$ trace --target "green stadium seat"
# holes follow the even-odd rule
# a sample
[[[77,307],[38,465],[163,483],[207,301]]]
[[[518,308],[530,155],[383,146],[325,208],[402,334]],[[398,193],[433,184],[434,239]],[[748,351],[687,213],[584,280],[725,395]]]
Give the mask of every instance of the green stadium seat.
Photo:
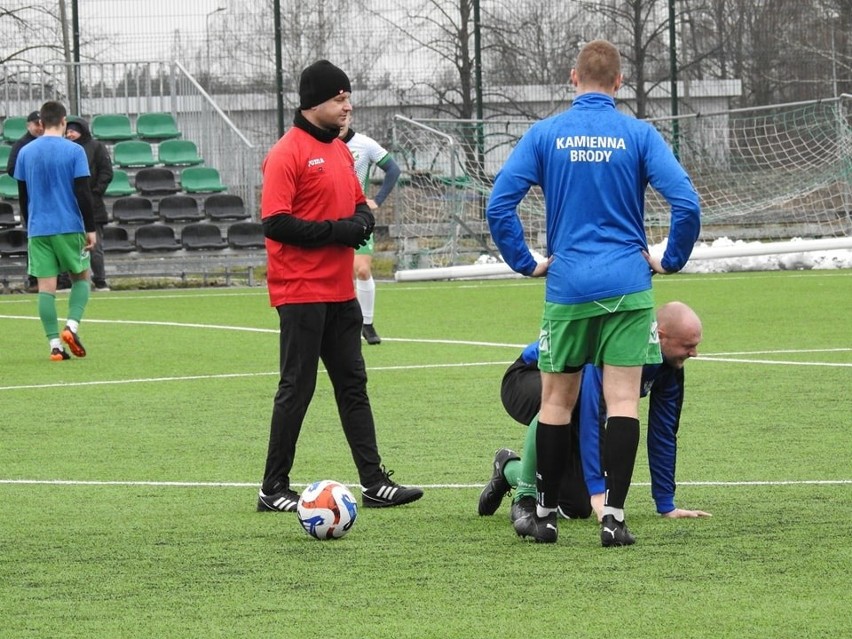
[[[97,139],[105,141],[113,141],[130,140],[136,137],[132,130],[130,119],[127,115],[121,114],[103,114],[93,117],[91,125],[91,134]]]
[[[11,146],[4,144],[0,144],[0,173],[5,173],[6,171],[9,158],[11,151]]]
[[[105,194],[108,197],[118,197],[132,195],[136,193],[136,189],[130,184],[127,172],[119,169],[114,170],[113,178],[107,188]]]
[[[177,138],[182,135],[173,116],[168,113],[142,113],[137,117],[136,124],[136,133],[140,139],[155,141]]]
[[[10,143],[15,142],[23,136],[27,132],[26,121],[26,117],[22,116],[13,116],[6,118],[3,124],[2,137],[5,140]]]
[[[0,198],[7,199],[18,199],[18,182],[11,176],[5,173],[0,174]]]
[[[228,187],[222,184],[219,173],[214,167],[188,167],[181,172],[180,180],[182,189],[189,193],[217,192],[226,191]]]
[[[181,140],[174,139],[170,140],[166,140],[159,144],[158,153],[158,159],[160,163],[169,166],[189,166],[203,164],[203,159],[199,156],[196,144],[189,140]]]
[[[113,148],[113,156],[114,164],[121,167],[150,167],[156,164],[154,157],[152,148],[150,143],[143,141],[138,141],[127,140],[117,142]]]

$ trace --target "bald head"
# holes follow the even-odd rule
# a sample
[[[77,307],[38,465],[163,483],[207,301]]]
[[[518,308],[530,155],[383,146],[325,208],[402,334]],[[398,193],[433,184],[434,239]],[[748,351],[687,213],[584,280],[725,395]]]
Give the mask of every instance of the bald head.
[[[690,307],[683,303],[675,301],[666,304],[659,308],[656,315],[658,324],[657,328],[663,357],[668,363],[676,368],[681,368],[686,360],[697,355],[697,348],[702,339],[702,325],[699,317]]]

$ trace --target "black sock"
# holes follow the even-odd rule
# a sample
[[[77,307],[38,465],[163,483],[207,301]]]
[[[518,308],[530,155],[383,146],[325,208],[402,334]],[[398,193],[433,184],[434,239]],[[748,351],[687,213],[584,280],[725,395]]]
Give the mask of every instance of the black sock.
[[[538,503],[545,508],[556,509],[558,503],[559,487],[562,474],[570,444],[571,431],[570,424],[560,425],[545,424],[539,420],[536,435],[537,468],[536,477],[537,481]]]
[[[606,506],[623,509],[631,482],[640,434],[640,425],[638,419],[628,417],[616,416],[607,418],[603,442],[603,467],[606,483]]]

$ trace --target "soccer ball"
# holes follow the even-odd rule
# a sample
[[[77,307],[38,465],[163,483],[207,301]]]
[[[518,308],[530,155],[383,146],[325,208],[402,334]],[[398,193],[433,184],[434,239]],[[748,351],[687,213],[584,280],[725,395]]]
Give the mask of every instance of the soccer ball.
[[[307,533],[316,539],[323,540],[343,537],[350,531],[354,524],[357,516],[357,505],[353,496],[346,486],[333,480],[323,480],[312,483],[303,490],[297,505],[297,514],[299,522]]]

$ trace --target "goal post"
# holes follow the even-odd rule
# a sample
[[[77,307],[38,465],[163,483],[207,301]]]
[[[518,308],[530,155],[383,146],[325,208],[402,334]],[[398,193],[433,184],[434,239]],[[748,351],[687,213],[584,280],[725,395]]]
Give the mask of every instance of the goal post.
[[[692,260],[852,248],[852,94],[837,98],[649,120],[676,150],[699,192],[702,209],[702,232]],[[482,264],[483,258],[499,258],[485,223],[484,210],[492,186],[486,177],[495,175],[515,143],[532,122],[505,120],[468,121],[448,120],[413,120],[397,116],[394,122],[394,153],[404,172],[395,194],[395,224],[391,234],[397,244],[397,279],[403,281],[433,273],[434,279],[447,279],[446,273],[484,273],[457,277],[495,277],[504,265]],[[529,247],[545,254],[544,202],[541,191],[533,188],[518,209]],[[646,232],[650,247],[664,242],[668,234],[669,206],[651,187],[646,194]],[[481,129],[485,156],[484,171],[469,171],[470,153],[466,146],[471,126]]]

